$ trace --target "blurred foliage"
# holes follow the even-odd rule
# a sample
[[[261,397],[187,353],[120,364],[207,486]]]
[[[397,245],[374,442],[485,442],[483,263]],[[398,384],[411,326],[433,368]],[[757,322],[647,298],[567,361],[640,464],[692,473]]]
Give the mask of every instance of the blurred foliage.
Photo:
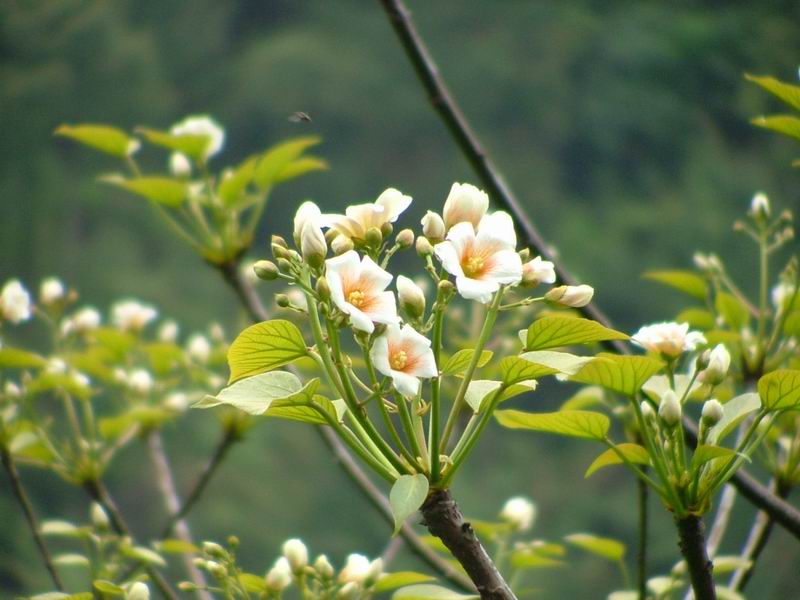
[[[15,275],[30,283],[57,273],[97,305],[127,294],[143,298],[194,328],[214,318],[232,327],[240,316],[233,295],[133,197],[92,180],[113,162],[51,135],[62,122],[108,122],[130,129],[146,123],[163,130],[186,114],[207,111],[227,127],[229,150],[216,160],[235,162],[283,138],[318,133],[325,141],[317,153],[329,160],[332,170],[286,185],[272,197],[257,241],[274,231],[286,232],[297,201],[310,196],[328,210],[371,198],[390,184],[416,197],[411,210],[420,217],[428,206],[441,204],[452,181],[475,179],[428,105],[377,3],[273,0],[267,2],[14,0],[0,4],[0,100],[4,128],[0,149],[0,281]],[[411,3],[416,21],[443,73],[486,146],[568,268],[597,288],[597,301],[624,331],[683,309],[681,300],[637,276],[647,269],[684,267],[696,249],[722,253],[733,221],[756,189],[764,189],[781,206],[796,206],[793,141],[760,131],[747,123],[753,115],[771,113],[778,103],[742,79],[745,72],[791,80],[796,70],[798,5],[789,1],[640,3],[581,0],[577,2]],[[298,534],[339,560],[352,549],[379,555],[389,530],[365,501],[354,495],[308,427],[278,422],[255,432],[238,448],[193,515],[199,540],[238,534],[247,540],[240,561],[258,567],[282,539]],[[635,523],[628,517],[635,484],[621,472],[582,481],[592,451],[567,441],[513,436],[492,427],[455,489],[469,515],[489,516],[505,497],[523,492],[538,501],[543,536],[558,537],[566,531],[587,530],[624,538],[632,546]],[[126,450],[118,458],[108,483],[144,537],[155,532],[163,518],[142,499],[154,492],[147,470]],[[0,589],[9,594],[38,587],[42,574],[21,519],[12,518],[0,537],[7,560],[0,568]],[[180,481],[187,486],[215,444],[207,413],[191,414],[189,427],[164,431]],[[800,586],[786,535],[779,531],[765,557],[772,572],[757,571],[753,584],[762,598],[782,598]],[[547,597],[579,597],[586,589],[612,589],[614,573],[588,560],[576,578],[548,570],[534,583]],[[79,495],[34,473],[23,473],[40,508],[79,519],[86,512]],[[667,518],[655,518],[651,557],[654,571],[669,569],[676,554]],[[736,248],[725,249],[733,274],[746,283],[756,259]],[[541,385],[537,409],[556,409],[570,388]],[[0,514],[14,515],[17,508],[2,486]],[[166,169],[165,154],[151,154],[148,170]],[[741,502],[733,518],[749,524],[751,510]],[[298,110],[309,114],[311,123],[287,119]],[[562,495],[567,488],[581,491],[567,503]]]

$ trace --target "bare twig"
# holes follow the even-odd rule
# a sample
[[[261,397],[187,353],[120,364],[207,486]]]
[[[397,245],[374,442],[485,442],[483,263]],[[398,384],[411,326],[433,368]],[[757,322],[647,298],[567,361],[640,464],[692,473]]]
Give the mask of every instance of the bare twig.
[[[523,241],[546,259],[553,260],[553,253],[524,211],[521,204],[511,192],[475,135],[446,85],[411,19],[409,11],[401,0],[380,0],[389,19],[433,107],[441,118],[493,200],[513,215]],[[731,482],[743,496],[756,506],[771,515],[774,520],[800,539],[800,512],[785,501],[779,498],[742,469],[732,476]],[[591,318],[608,327],[613,327],[611,321],[593,302],[580,310],[584,316]],[[605,347],[623,354],[631,353],[627,345],[617,340],[602,343]],[[576,280],[558,262],[554,261],[559,279],[568,285]],[[695,432],[695,441],[697,426],[689,419],[684,417],[684,428]]]
[[[716,593],[712,575],[713,565],[707,554],[704,536],[704,525],[701,517],[694,515],[690,515],[675,520],[679,533],[681,551],[686,561],[694,594],[695,600],[716,600]]]
[[[2,463],[10,479],[14,494],[23,511],[34,541],[41,555],[44,564],[57,590],[64,591],[64,587],[59,575],[55,568],[49,551],[41,534],[38,521],[23,485],[12,456],[6,447],[2,445],[0,452]]]
[[[637,587],[639,596],[639,600],[646,600],[647,596],[647,555],[648,533],[648,510],[649,488],[646,482],[637,478],[638,512],[638,531],[637,554]]]

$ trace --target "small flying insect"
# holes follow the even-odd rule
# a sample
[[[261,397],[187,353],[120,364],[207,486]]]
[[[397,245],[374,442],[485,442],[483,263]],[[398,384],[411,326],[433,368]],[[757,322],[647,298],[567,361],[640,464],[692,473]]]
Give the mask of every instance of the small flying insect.
[[[311,122],[312,120],[310,116],[306,113],[301,111],[297,111],[288,117],[288,121],[296,123],[303,122]]]

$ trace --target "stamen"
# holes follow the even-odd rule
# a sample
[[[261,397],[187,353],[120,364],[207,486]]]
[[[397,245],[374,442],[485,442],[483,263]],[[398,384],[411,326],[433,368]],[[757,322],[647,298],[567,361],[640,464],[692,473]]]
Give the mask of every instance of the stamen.
[[[405,351],[401,350],[393,355],[390,362],[392,369],[397,370],[403,370],[406,366],[408,362],[408,357]]]
[[[366,298],[364,292],[357,290],[353,290],[348,294],[347,299],[348,303],[357,308],[360,308],[365,302]]]
[[[483,269],[484,263],[484,259],[479,256],[471,256],[462,264],[462,268],[466,276],[471,278],[481,273]]]

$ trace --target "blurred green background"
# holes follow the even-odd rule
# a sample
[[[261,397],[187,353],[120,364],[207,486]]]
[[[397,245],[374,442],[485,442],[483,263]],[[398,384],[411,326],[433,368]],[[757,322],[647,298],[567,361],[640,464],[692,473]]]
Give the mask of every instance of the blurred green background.
[[[476,180],[428,104],[377,1],[324,1],[11,0],[0,4],[0,281],[16,275],[33,288],[43,276],[57,274],[99,307],[121,296],[134,296],[155,304],[190,330],[216,319],[233,331],[241,322],[234,297],[191,251],[170,235],[141,201],[95,182],[96,175],[118,168],[112,159],[51,135],[58,124],[90,122],[165,128],[188,113],[209,113],[227,127],[226,150],[212,162],[214,168],[233,163],[286,137],[318,133],[325,139],[318,151],[333,167],[278,188],[261,227],[259,256],[272,232],[286,233],[297,202],[310,197],[329,210],[372,199],[385,187],[394,186],[416,198],[404,223],[416,224],[426,209],[440,207],[452,182]],[[596,300],[624,331],[674,314],[683,307],[681,298],[639,278],[645,269],[687,267],[696,248],[722,254],[746,290],[752,290],[755,260],[746,241],[730,232],[733,219],[742,215],[756,189],[768,192],[776,207],[798,207],[793,143],[751,127],[749,117],[777,108],[766,95],[742,79],[745,71],[794,80],[800,48],[797,2],[506,1],[500,2],[410,2],[420,31],[474,128],[532,217],[570,270],[597,289]],[[271,564],[283,539],[296,535],[339,561],[351,550],[377,556],[386,544],[389,529],[351,489],[308,426],[275,422],[260,426],[237,448],[191,519],[198,539],[241,536],[243,564],[259,572]],[[582,530],[634,541],[634,482],[622,472],[608,472],[584,482],[582,472],[597,450],[586,445],[490,428],[455,489],[470,517],[491,518],[509,495],[526,494],[540,506],[536,534],[551,539]],[[44,575],[4,479],[0,492],[0,596],[45,590]],[[121,455],[109,483],[142,540],[155,533],[163,514],[147,471],[138,465],[142,447],[135,444]],[[538,573],[540,598],[599,598],[621,586],[613,569],[576,553],[570,567]],[[188,485],[216,442],[216,421],[206,413],[192,414],[165,434],[181,484]],[[796,542],[778,530],[752,585],[751,598],[790,598],[800,593]],[[40,473],[26,471],[39,511],[50,516],[83,520],[87,506],[78,492]],[[666,571],[679,556],[668,518],[653,499],[652,573]],[[740,501],[725,552],[740,546],[753,512]],[[566,391],[547,387],[537,399],[543,409],[558,406]],[[152,169],[166,169],[166,155],[150,150],[141,159]],[[292,123],[286,118],[297,110],[310,114],[312,123]],[[403,554],[394,567],[415,565]]]

